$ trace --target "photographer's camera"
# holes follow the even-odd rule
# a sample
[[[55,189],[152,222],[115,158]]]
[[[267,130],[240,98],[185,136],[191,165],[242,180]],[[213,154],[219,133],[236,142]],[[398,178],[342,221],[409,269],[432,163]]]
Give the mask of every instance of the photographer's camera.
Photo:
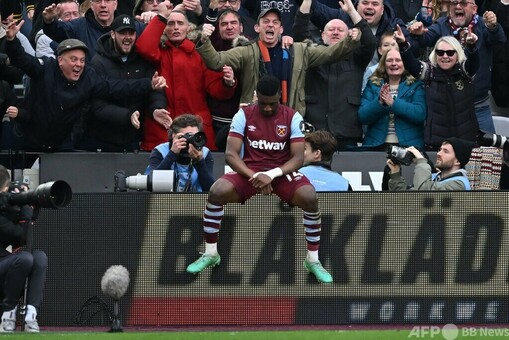
[[[502,159],[504,163],[509,164],[509,138],[505,136],[487,132],[480,130],[476,138],[476,143],[478,146],[491,147],[495,147],[503,150],[502,155]]]
[[[59,180],[58,181],[43,183],[33,190],[17,192],[14,193],[10,192],[4,193],[2,202],[15,206],[19,206],[28,205],[43,208],[60,209],[68,205],[72,198],[72,192],[71,188],[67,182]],[[16,182],[12,182],[10,187],[17,188],[21,188],[24,184]]]
[[[402,164],[407,166],[411,165],[415,157],[413,154],[404,148],[396,146],[390,146],[387,152],[387,157],[396,164]]]
[[[186,139],[187,146],[189,146],[189,144],[193,145],[197,150],[201,150],[205,145],[207,141],[207,140],[206,136],[204,132],[199,132],[193,133],[189,132],[185,134],[181,137]],[[182,150],[181,153],[186,153],[188,152],[188,148]]]
[[[134,176],[127,176],[124,170],[120,170],[115,173],[115,185],[114,192],[125,192],[129,189],[140,191],[147,191],[159,193],[168,193],[174,191],[174,177],[175,175],[173,170],[154,170],[147,175],[138,174]]]

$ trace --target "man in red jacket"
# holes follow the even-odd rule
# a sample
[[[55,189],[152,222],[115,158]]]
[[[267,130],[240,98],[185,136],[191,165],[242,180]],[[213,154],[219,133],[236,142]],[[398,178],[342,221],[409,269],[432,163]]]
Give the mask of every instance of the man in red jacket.
[[[186,37],[191,28],[185,13],[179,10],[173,10],[170,1],[165,1],[159,5],[159,14],[152,19],[136,43],[138,53],[157,66],[158,72],[167,79],[167,87],[165,91],[168,102],[168,110],[172,118],[187,113],[192,113],[201,117],[203,121],[203,130],[207,137],[207,147],[212,151],[216,150],[214,131],[212,127],[212,117],[206,101],[206,93],[217,99],[228,99],[233,96],[236,84],[231,67],[225,65],[222,72],[211,71],[206,67],[200,55],[196,52],[194,43]],[[150,129],[150,133],[145,130],[143,135],[149,137],[142,141],[141,149],[150,150],[159,144],[167,141],[168,132],[150,117],[145,119],[144,129]]]

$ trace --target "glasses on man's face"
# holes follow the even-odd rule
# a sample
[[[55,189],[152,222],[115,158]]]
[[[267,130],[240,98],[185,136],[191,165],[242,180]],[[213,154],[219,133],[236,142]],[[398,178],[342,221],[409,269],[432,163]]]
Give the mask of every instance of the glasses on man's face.
[[[235,5],[238,1],[239,0],[219,0],[218,3],[222,5],[226,4],[227,2],[231,5]]]
[[[435,52],[438,56],[443,56],[445,54],[450,57],[451,57],[457,52],[454,50],[446,50],[436,49]]]
[[[159,4],[165,1],[163,0],[145,0],[146,3],[150,5],[154,4],[154,2],[157,4]]]
[[[103,3],[103,2],[107,4],[115,2],[117,0],[91,0],[91,2],[95,4],[99,4]]]
[[[457,0],[452,0],[449,2],[450,6],[454,7],[458,5],[458,4],[462,7],[466,7],[470,4],[474,4],[475,3],[470,1],[464,0],[459,1]]]

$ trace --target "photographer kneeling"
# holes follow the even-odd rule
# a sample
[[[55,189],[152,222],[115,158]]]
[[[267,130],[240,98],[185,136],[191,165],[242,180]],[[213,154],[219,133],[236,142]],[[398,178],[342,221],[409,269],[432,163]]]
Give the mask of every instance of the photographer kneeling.
[[[413,155],[413,163],[415,164],[413,184],[412,190],[469,190],[471,189],[466,170],[464,168],[470,159],[473,143],[459,138],[452,137],[445,140],[442,144],[437,154],[437,158],[435,166],[440,172],[432,174],[432,170],[426,158],[414,147],[409,147],[406,150]],[[398,161],[390,158],[386,161],[390,169],[389,190],[407,190],[407,184],[405,180],[401,175],[401,167]]]
[[[14,332],[16,327],[16,312],[18,301],[23,294],[26,280],[28,279],[27,295],[26,300],[25,331],[30,332],[40,332],[36,317],[42,301],[47,268],[47,256],[42,250],[26,251],[19,248],[27,243],[27,229],[32,226],[33,208],[27,204],[20,207],[10,205],[3,196],[0,211],[0,295],[2,299],[2,318],[0,328],[0,332]],[[0,191],[4,194],[9,190],[10,178],[8,171],[4,166],[0,165]],[[12,253],[6,250],[7,246],[12,246]]]
[[[206,142],[206,138],[203,132],[202,122],[199,116],[191,114],[185,114],[179,116],[173,120],[169,133],[169,142],[160,144],[152,150],[149,160],[149,164],[144,174],[147,175],[154,170],[174,170],[174,192],[204,192],[208,191],[214,182],[213,173],[213,158],[212,154],[208,148],[204,146]]]

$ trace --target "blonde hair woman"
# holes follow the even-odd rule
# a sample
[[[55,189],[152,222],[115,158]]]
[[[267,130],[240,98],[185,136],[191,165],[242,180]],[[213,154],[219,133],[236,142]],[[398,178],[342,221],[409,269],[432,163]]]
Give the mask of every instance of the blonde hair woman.
[[[440,147],[443,140],[452,137],[460,138],[474,142],[479,129],[474,104],[474,90],[473,77],[479,66],[479,53],[476,47],[477,37],[470,29],[465,38],[466,46],[465,51],[454,36],[444,36],[438,39],[429,57],[429,62],[420,61],[415,58],[405,37],[399,26],[395,32],[395,38],[399,45],[405,66],[411,74],[425,83],[428,112],[425,126],[424,139],[427,149],[436,150]]]

